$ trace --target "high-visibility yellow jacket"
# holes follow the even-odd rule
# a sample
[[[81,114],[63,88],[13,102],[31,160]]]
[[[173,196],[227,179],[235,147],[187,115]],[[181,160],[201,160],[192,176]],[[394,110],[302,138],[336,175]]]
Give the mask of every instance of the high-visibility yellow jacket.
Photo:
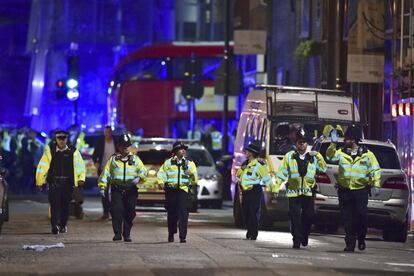
[[[222,148],[222,134],[218,131],[214,131],[209,135],[211,135],[212,143],[212,149],[216,151],[221,150]]]
[[[193,132],[190,130],[188,130],[187,133],[187,139],[194,139],[200,141],[202,137],[202,133],[200,131],[196,130],[195,130],[193,135]]]
[[[374,154],[365,147],[359,145],[358,154],[353,159],[348,149],[344,148],[336,149],[336,143],[331,143],[326,152],[327,159],[338,163],[339,167],[338,176],[338,182],[339,186],[353,190],[362,189],[369,185],[380,188],[381,172],[379,164]]]
[[[181,163],[186,165],[177,165],[177,160],[176,157],[168,158],[159,169],[157,173],[157,180],[159,184],[169,185],[168,187],[176,189],[180,189],[186,192],[188,192],[189,185],[196,185],[197,181],[198,181],[197,170],[196,166],[194,162],[188,159],[184,159],[183,163]],[[184,172],[186,166],[191,173],[191,175],[186,175]]]
[[[41,186],[47,182],[46,181],[52,159],[51,149],[50,145],[47,145],[37,167],[36,174],[36,185]],[[73,155],[74,186],[77,187],[79,181],[85,181],[85,175],[86,171],[84,162],[80,153],[77,149],[75,149]]]
[[[138,177],[140,178],[139,183],[145,180],[146,174],[147,176],[147,171],[143,163],[140,158],[136,155],[130,153],[125,160],[122,160],[122,156],[119,154],[114,154],[110,157],[106,163],[104,169],[99,177],[98,184],[99,189],[107,189],[109,185],[116,185],[123,188],[128,188],[135,185],[138,189],[138,183],[132,183]]]
[[[260,159],[260,161],[256,158],[247,163],[246,167],[243,169],[241,166],[238,170],[236,176],[241,186],[243,191],[247,191],[252,189],[256,185],[261,185],[268,186],[273,184],[273,180],[269,172],[265,161]]]
[[[307,152],[305,159],[307,162],[307,169],[306,174],[302,177],[299,172],[298,163],[296,158],[298,158],[298,151],[291,151],[286,153],[276,173],[276,183],[274,187],[272,187],[272,192],[278,193],[280,188],[281,184],[286,181],[286,192],[288,197],[297,197],[302,195],[307,196],[312,196],[312,188],[314,188],[316,183],[315,179],[315,175],[317,171],[326,172],[326,163],[321,154],[319,153],[314,156],[310,156]]]

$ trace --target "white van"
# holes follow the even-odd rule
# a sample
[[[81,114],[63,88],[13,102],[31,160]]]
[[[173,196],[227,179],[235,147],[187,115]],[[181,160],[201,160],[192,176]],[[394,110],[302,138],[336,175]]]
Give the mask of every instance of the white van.
[[[231,189],[234,206],[233,213],[235,224],[240,227],[244,224],[241,210],[242,192],[236,180],[236,171],[245,159],[245,147],[253,140],[257,139],[263,141],[265,145],[265,150],[262,157],[266,159],[270,170],[274,172],[278,167],[285,153],[293,149],[294,137],[290,137],[292,133],[296,133],[297,128],[302,127],[316,139],[322,135],[323,128],[326,124],[341,125],[343,129],[352,124],[359,125],[360,120],[358,111],[353,102],[351,95],[343,91],[273,85],[258,85],[259,90],[252,90],[247,97],[240,118],[235,142],[232,169],[232,182]],[[274,221],[288,220],[288,206],[286,194],[283,186],[277,199],[264,187],[264,197],[261,206],[260,229],[270,229]],[[309,142],[309,147],[313,145]]]

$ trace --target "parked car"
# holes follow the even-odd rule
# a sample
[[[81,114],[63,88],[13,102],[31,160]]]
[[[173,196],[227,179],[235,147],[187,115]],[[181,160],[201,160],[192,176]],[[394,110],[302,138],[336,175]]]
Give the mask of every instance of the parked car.
[[[398,154],[394,145],[390,142],[384,142],[372,140],[363,140],[360,144],[366,147],[375,154],[381,168],[381,193],[376,196],[370,196],[368,203],[368,227],[378,228],[383,230],[383,240],[388,241],[406,242],[409,218],[410,187],[408,183],[406,174],[401,165]],[[334,229],[340,224],[340,212],[337,194],[337,187],[338,165],[327,159],[327,173],[318,173],[316,178],[318,187],[318,192],[315,199],[315,208],[316,212],[315,221],[315,226],[327,225]],[[330,139],[326,139],[318,144],[320,153],[326,158],[326,151],[330,143]],[[338,148],[344,145],[341,138],[337,146]]]
[[[187,152],[188,157],[194,161],[197,166],[197,170],[199,178],[197,185],[193,190],[192,203],[191,211],[196,211],[199,203],[203,206],[211,205],[213,207],[221,209],[223,197],[223,182],[221,174],[217,170],[213,159],[207,149],[196,141],[189,140],[184,142],[190,146]],[[165,199],[164,191],[162,185],[158,185],[156,179],[156,173],[165,160],[171,157],[172,144],[176,141],[174,139],[158,138],[148,138],[137,141],[137,154],[146,166],[148,170],[148,177],[139,190],[138,204],[143,204],[164,203]]]
[[[199,179],[197,185],[197,197],[198,201],[202,207],[210,207],[219,209],[222,207],[223,199],[223,180],[222,176],[218,171],[211,155],[207,149],[203,146],[199,144],[190,144],[187,153],[188,157],[194,161],[197,166],[198,177]]]

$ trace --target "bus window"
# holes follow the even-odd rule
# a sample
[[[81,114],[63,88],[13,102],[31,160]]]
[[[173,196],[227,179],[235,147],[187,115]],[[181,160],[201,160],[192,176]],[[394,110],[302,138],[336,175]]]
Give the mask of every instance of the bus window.
[[[263,121],[261,133],[260,139],[263,141],[267,140],[266,139],[267,124],[267,120],[264,119]]]
[[[139,80],[164,80],[168,79],[168,60],[161,58],[149,58],[147,59],[140,59],[125,66],[125,67],[122,73],[123,77],[128,80],[130,79]]]
[[[211,57],[207,58],[203,57],[200,60],[202,68],[201,67],[202,77],[201,75],[202,80],[214,80],[214,73],[218,67],[222,59],[220,58]],[[190,58],[173,58],[172,61],[172,67],[173,68],[172,78],[176,80],[183,80],[184,78],[185,69],[185,65],[188,60],[190,60]]]

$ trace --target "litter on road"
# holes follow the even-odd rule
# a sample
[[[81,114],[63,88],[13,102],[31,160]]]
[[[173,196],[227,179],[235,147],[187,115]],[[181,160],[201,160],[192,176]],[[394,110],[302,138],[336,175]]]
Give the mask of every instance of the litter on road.
[[[53,245],[23,245],[23,250],[31,250],[39,252],[44,251],[51,248],[63,248],[65,247],[63,243],[61,242],[58,243]]]

